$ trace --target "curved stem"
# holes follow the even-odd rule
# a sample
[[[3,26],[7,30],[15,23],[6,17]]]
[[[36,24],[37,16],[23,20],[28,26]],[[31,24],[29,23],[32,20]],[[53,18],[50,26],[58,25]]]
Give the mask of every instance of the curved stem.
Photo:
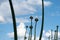
[[[40,35],[39,40],[41,40],[43,32],[44,22],[44,1],[42,0],[42,20],[41,31]]]
[[[35,23],[34,34],[34,40],[36,40],[36,30],[37,22]]]
[[[14,11],[13,7],[12,2],[13,1],[9,0],[9,2],[11,10],[13,22],[14,34],[14,40],[17,40],[17,34],[16,23]]]

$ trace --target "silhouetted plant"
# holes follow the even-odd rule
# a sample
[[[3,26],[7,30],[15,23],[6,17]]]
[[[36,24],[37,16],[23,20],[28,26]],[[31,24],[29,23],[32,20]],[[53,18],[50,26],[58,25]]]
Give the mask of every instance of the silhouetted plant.
[[[42,0],[42,19],[41,30],[39,40],[41,40],[43,32],[44,22],[44,1]]]
[[[9,0],[9,2],[11,10],[13,22],[14,34],[14,40],[17,40],[17,34],[16,23],[14,11],[12,3],[12,0]]]
[[[28,26],[26,26],[26,29],[24,39],[25,40],[27,39],[26,35]]]
[[[35,18],[35,23],[34,34],[34,40],[36,40],[36,29],[38,18]]]

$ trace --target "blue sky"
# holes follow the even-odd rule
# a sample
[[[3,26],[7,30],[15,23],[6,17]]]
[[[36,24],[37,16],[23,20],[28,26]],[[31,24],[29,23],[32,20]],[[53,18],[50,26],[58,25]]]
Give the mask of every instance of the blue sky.
[[[24,35],[21,35],[24,34],[24,33],[26,29],[25,28],[26,25],[30,26],[30,19],[29,18],[30,16],[33,16],[33,31],[34,31],[35,21],[34,20],[37,17],[39,20],[37,24],[37,34],[36,35],[37,35],[37,40],[38,40],[40,34],[40,30],[41,30],[41,21],[43,20],[41,18],[43,17],[41,15],[42,15],[42,10],[41,10],[41,0],[33,0],[33,1],[32,0],[28,0],[26,1],[26,0],[13,0],[12,2],[13,2],[14,10],[15,11],[15,16],[16,16],[16,24],[17,24],[18,36],[19,37],[18,39],[20,40],[23,40]],[[44,13],[45,13],[45,16],[44,16],[44,32],[43,32],[43,37],[42,37],[42,40],[44,40],[44,39],[47,40],[47,36],[49,36],[51,34],[49,33],[51,29],[53,29],[53,31],[56,30],[56,27],[57,25],[60,26],[60,22],[59,21],[60,21],[60,5],[59,5],[60,4],[60,0],[58,0],[56,1],[56,0],[44,0],[44,4],[45,6],[44,6]],[[8,0],[0,0],[0,40],[13,40],[13,23],[12,24],[11,11],[10,11],[10,6],[9,6],[9,3]],[[59,27],[59,37],[60,37],[60,27]],[[28,32],[29,32],[29,28],[28,28]],[[33,35],[34,35],[34,32],[33,32]],[[27,36],[28,36],[28,33],[27,33]],[[46,39],[45,36],[46,36]],[[20,30],[20,29],[22,29]],[[23,30],[21,31],[21,30]],[[46,34],[48,34],[46,35]]]

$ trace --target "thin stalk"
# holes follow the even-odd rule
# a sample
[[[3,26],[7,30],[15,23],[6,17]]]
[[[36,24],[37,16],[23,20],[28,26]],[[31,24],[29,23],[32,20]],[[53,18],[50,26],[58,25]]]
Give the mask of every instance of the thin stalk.
[[[17,33],[16,24],[15,15],[13,7],[12,2],[13,1],[9,0],[9,2],[11,10],[13,22],[14,34],[14,40],[17,40]]]
[[[44,1],[42,0],[42,21],[41,30],[39,40],[41,40],[43,32],[44,22]]]
[[[36,40],[36,30],[37,22],[35,23],[34,34],[34,40]]]

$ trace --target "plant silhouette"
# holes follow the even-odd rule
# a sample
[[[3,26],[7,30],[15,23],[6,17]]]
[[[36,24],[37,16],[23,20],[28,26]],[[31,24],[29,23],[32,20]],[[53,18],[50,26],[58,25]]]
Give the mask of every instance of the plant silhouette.
[[[41,30],[39,40],[41,40],[43,32],[44,22],[44,0],[42,0],[42,19]]]
[[[17,34],[16,23],[14,11],[12,3],[12,0],[9,0],[9,2],[11,10],[13,22],[14,34],[14,40],[17,40]]]

